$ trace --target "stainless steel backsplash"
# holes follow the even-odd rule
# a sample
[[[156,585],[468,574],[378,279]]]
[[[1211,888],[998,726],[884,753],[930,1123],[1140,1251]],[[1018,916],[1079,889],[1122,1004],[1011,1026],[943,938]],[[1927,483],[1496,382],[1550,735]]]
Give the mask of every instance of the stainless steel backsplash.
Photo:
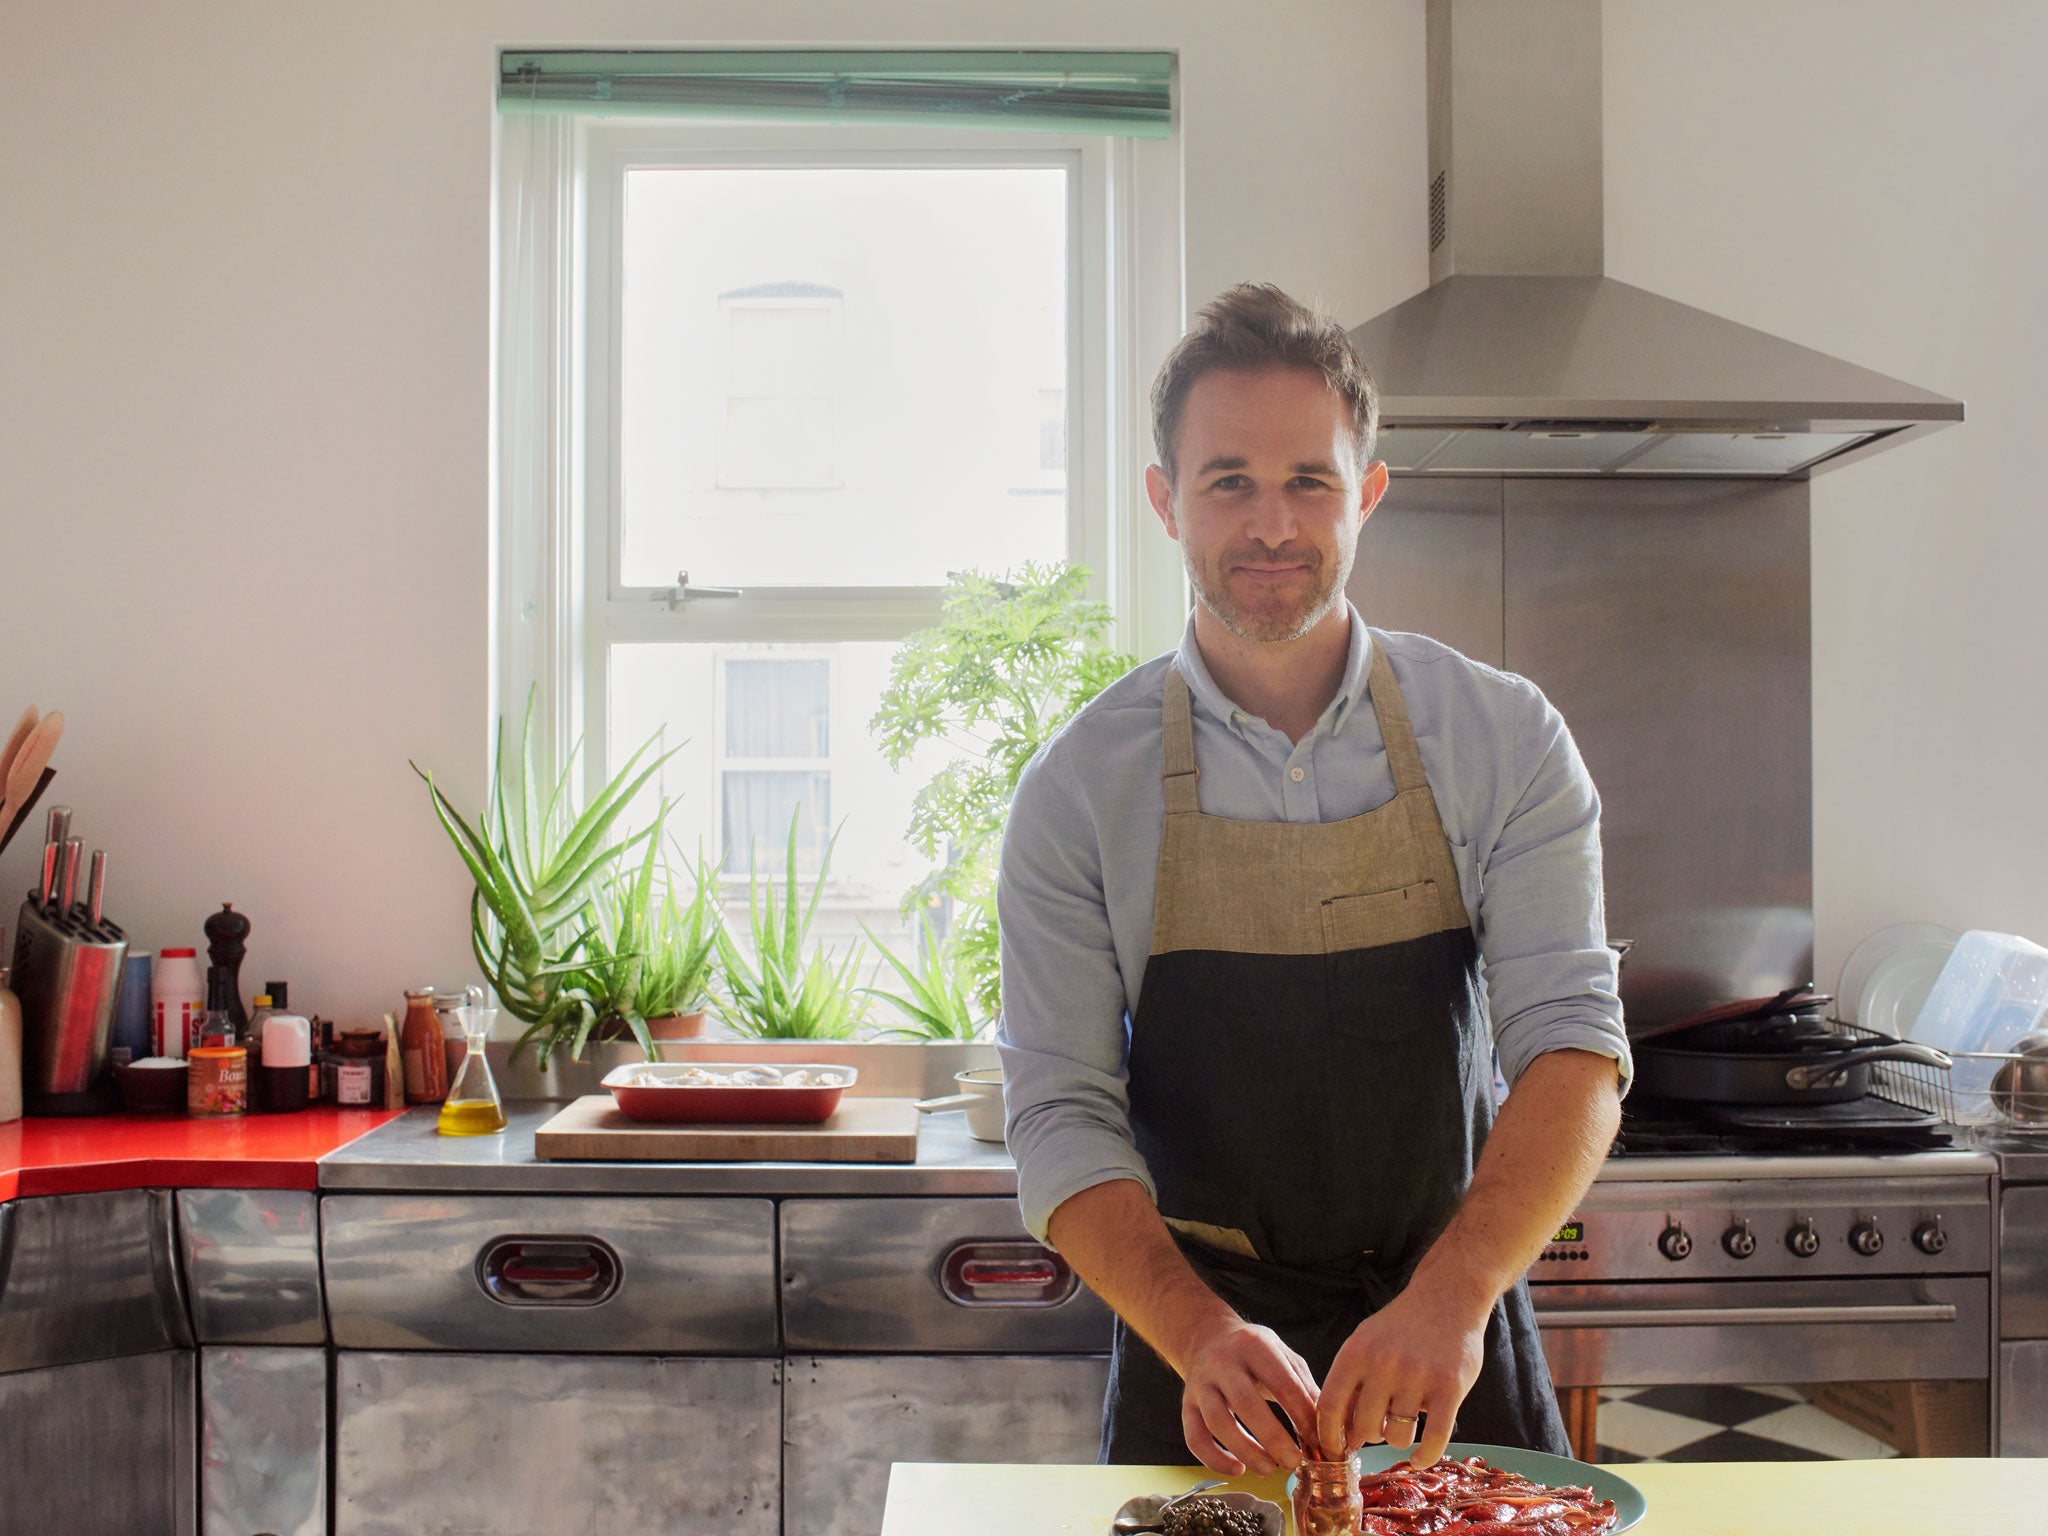
[[[1622,977],[1630,1020],[1647,1024],[1730,998],[1764,995],[1813,978],[1809,488],[1801,482],[1678,479],[1647,484],[1577,479],[1399,479],[1366,525],[1348,592],[1373,626],[1422,632],[1536,683],[1567,720],[1601,795],[1609,936],[1636,941]]]

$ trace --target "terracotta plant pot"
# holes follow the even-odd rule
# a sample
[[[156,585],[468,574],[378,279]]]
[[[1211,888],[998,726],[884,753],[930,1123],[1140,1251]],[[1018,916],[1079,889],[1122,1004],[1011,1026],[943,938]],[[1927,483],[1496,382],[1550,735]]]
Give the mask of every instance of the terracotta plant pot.
[[[689,1040],[701,1037],[705,1028],[706,1014],[700,1010],[691,1013],[646,1019],[647,1025],[652,1037],[657,1040]]]

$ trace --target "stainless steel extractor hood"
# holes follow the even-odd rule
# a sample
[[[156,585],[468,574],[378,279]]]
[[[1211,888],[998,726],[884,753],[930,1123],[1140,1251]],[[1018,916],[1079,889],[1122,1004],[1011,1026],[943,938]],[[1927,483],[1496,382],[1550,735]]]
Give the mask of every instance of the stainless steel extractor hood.
[[[1961,403],[1603,275],[1599,0],[1428,0],[1431,287],[1351,332],[1382,390],[1380,455],[1397,474],[1805,477],[1964,418]]]

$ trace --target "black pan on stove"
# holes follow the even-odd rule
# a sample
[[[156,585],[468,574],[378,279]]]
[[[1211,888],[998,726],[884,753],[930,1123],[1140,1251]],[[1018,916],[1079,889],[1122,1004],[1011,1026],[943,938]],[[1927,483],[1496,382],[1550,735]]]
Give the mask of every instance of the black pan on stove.
[[[1777,999],[1758,1000],[1752,1013],[1731,1015],[1728,1007],[1633,1043],[1634,1090],[1667,1099],[1715,1105],[1768,1106],[1841,1104],[1864,1098],[1871,1090],[1870,1067],[1877,1062],[1904,1061],[1946,1070],[1951,1061],[1946,1054],[1922,1044],[1900,1041],[1873,1043],[1834,1032],[1813,1012],[1780,1011],[1796,994],[1783,994]]]

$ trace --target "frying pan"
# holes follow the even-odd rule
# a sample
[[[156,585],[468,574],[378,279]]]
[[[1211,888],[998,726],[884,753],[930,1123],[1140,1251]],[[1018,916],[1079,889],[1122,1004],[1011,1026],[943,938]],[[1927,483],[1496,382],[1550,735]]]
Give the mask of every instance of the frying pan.
[[[1706,1019],[1633,1045],[1634,1090],[1657,1097],[1703,1103],[1755,1106],[1834,1104],[1860,1099],[1871,1090],[1870,1067],[1877,1062],[1903,1061],[1946,1070],[1951,1060],[1945,1053],[1920,1043],[1893,1041],[1875,1045],[1829,1031],[1815,1015],[1774,1012],[1760,1017]]]

